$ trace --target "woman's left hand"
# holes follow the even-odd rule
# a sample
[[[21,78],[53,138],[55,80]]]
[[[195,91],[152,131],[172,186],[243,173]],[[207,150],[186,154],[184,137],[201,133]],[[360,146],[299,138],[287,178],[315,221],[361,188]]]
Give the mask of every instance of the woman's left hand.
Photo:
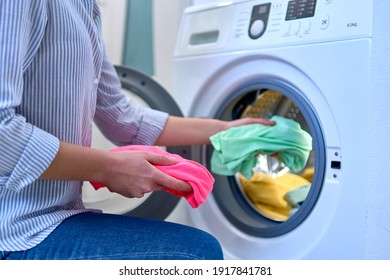
[[[245,118],[233,120],[226,123],[227,127],[225,128],[227,129],[238,126],[246,125],[251,124],[260,124],[269,126],[273,126],[275,123],[276,122],[268,119],[260,118],[251,118],[247,117],[249,118]]]

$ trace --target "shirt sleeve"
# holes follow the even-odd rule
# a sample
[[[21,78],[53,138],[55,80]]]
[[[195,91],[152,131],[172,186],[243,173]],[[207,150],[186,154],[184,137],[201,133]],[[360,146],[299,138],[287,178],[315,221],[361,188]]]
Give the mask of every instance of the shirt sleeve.
[[[133,144],[146,145],[153,145],[157,140],[166,122],[168,117],[167,113],[143,107],[137,104],[131,103],[121,90],[121,84],[114,67],[106,55],[103,64],[97,95],[97,104],[95,118],[95,122],[105,137],[115,144],[121,146]]]
[[[59,148],[59,140],[53,136],[27,122],[23,116],[16,113],[16,109],[21,103],[23,99],[23,90],[24,84],[23,73],[33,59],[45,30],[46,14],[46,1],[29,1],[18,0],[14,1],[0,1],[0,28],[1,32],[0,45],[0,153],[0,188],[8,188],[17,191],[21,189],[34,181],[43,173],[54,158]]]

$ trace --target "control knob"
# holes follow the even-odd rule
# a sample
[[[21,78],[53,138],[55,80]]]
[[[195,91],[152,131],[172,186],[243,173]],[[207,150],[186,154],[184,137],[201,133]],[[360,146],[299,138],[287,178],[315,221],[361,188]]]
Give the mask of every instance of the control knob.
[[[260,35],[264,32],[265,28],[265,24],[263,20],[259,19],[253,22],[250,28],[250,35],[252,38],[256,38],[260,37]]]

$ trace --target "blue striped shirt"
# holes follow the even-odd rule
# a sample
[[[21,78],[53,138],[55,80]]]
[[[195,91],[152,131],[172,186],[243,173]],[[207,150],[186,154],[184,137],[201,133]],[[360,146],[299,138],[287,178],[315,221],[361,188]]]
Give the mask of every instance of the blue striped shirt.
[[[58,151],[60,141],[86,146],[91,146],[91,125],[93,120],[106,137],[117,145],[140,144],[150,145],[154,144],[166,121],[167,114],[129,104],[120,89],[120,83],[112,64],[106,55],[101,35],[101,18],[98,6],[94,0],[1,0],[0,4],[0,251],[16,251],[29,249],[38,244],[62,221],[69,216],[88,210],[84,208],[81,198],[81,190],[82,182],[70,181],[38,180],[38,178],[49,165]]]

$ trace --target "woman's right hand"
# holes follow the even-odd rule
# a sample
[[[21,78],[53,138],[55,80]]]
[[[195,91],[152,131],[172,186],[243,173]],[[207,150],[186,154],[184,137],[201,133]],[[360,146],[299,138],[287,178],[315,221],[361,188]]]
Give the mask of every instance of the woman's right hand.
[[[182,192],[192,192],[192,189],[188,183],[170,176],[156,168],[154,165],[171,165],[175,163],[175,158],[163,155],[140,151],[123,151],[119,152],[111,153],[108,165],[107,172],[102,181],[110,190],[130,198],[135,197],[139,198],[144,196],[147,193],[162,190],[166,188]]]

